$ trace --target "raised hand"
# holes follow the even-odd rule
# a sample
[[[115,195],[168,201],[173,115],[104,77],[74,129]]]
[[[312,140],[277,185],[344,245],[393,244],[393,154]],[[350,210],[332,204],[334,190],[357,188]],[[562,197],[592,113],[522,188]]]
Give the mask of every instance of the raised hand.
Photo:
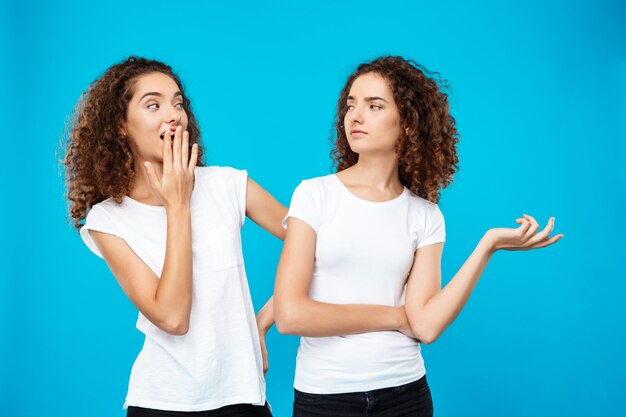
[[[189,152],[189,135],[187,131],[182,132],[182,127],[178,126],[176,129],[173,142],[169,134],[165,134],[163,140],[163,173],[161,178],[158,178],[154,168],[150,162],[145,163],[146,172],[149,180],[152,191],[166,209],[174,207],[188,206],[193,188],[194,182],[194,170],[197,162],[198,152],[197,144],[193,144],[190,157]]]
[[[540,227],[538,223],[532,216],[524,214],[522,218],[516,219],[516,223],[521,225],[517,228],[497,228],[491,229],[486,233],[485,238],[491,245],[494,251],[502,249],[505,250],[528,250],[546,247],[555,243],[561,239],[564,235],[560,234],[550,237],[549,235],[553,232],[555,219],[551,217],[547,224],[541,232],[537,233]]]

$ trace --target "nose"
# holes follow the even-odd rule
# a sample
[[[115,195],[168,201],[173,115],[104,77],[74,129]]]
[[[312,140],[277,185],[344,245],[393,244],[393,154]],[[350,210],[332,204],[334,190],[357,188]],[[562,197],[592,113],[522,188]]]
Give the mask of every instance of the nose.
[[[179,110],[174,106],[168,106],[168,110],[166,114],[166,117],[167,123],[173,123],[177,124],[180,122],[181,118],[180,110]]]
[[[347,112],[348,120],[353,123],[356,124],[356,123],[361,124],[363,123],[363,118],[360,106],[354,106],[351,111]]]

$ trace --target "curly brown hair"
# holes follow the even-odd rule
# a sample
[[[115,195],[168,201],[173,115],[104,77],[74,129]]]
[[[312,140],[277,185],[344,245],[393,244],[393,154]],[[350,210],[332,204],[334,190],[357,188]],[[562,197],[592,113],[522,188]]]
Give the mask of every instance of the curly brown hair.
[[[122,127],[126,120],[128,105],[134,95],[134,88],[139,77],[148,74],[158,72],[170,76],[176,83],[182,93],[184,109],[187,113],[190,144],[198,143],[198,166],[203,166],[203,154],[198,123],[192,111],[190,99],[185,95],[182,83],[171,67],[161,62],[133,56],[108,68],[101,77],[95,80],[81,96],[75,108],[69,123],[67,136],[64,147],[64,160],[69,212],[75,228],[79,230],[82,226],[81,222],[86,216],[88,210],[96,204],[108,198],[112,198],[119,203],[131,191],[135,174],[135,158],[131,149],[129,138],[122,134]]]
[[[369,73],[374,73],[383,77],[388,83],[399,111],[402,132],[396,147],[400,180],[413,193],[434,203],[439,202],[440,192],[452,182],[454,173],[458,171],[458,158],[456,145],[459,140],[454,118],[450,115],[445,82],[428,76],[436,75],[413,61],[397,56],[384,56],[360,65],[348,78],[338,100],[334,134],[332,138],[335,147],[330,154],[337,172],[347,169],[357,163],[359,155],[350,148],[344,126],[344,121],[347,111],[347,101],[352,84],[359,76]]]

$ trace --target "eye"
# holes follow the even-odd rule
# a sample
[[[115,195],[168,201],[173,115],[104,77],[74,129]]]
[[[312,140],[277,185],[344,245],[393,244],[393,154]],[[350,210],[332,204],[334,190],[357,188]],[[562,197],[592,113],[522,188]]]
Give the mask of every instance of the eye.
[[[355,106],[350,104],[349,103],[346,107],[346,109],[348,112],[353,110]]]
[[[150,109],[158,109],[159,107],[158,103],[151,103],[147,105],[147,108]]]
[[[181,101],[180,103],[178,103],[174,106],[180,110],[184,110],[184,105]]]
[[[370,107],[370,109],[375,110],[381,110],[382,108],[383,107],[377,104],[371,104]]]

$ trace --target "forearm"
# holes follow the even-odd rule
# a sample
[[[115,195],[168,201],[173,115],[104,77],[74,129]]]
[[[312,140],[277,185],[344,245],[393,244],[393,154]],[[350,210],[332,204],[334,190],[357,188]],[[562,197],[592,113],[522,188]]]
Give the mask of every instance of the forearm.
[[[155,295],[155,301],[162,316],[162,320],[167,327],[171,327],[176,332],[185,332],[188,325],[192,295],[192,274],[191,219],[189,207],[185,206],[167,210],[167,228],[166,251],[163,269]]]
[[[398,330],[406,321],[405,308],[380,305],[352,304],[335,304],[319,302],[306,297],[295,301],[288,307],[277,313],[277,325],[280,333],[311,337],[320,337],[339,336],[381,331]]]
[[[437,339],[443,332],[456,318],[468,300],[493,253],[493,247],[487,239],[483,238],[461,268],[445,287],[429,298],[423,301],[407,299],[406,309],[409,322],[414,333],[423,343],[430,343]]]

